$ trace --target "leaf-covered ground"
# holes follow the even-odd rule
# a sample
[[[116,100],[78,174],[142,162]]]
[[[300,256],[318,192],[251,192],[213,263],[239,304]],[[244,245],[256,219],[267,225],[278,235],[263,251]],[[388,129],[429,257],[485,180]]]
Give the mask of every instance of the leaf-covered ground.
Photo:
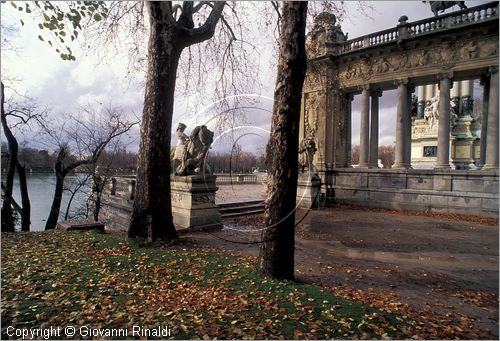
[[[409,338],[408,331],[413,322],[406,318],[340,298],[315,286],[260,278],[255,271],[254,259],[201,250],[186,246],[156,247],[140,247],[112,236],[95,232],[55,232],[2,234],[2,339],[8,338],[7,328],[41,328],[74,326],[77,331],[83,326],[99,329],[130,328],[134,325],[151,328],[159,326],[170,328],[172,338],[220,339],[243,338],[267,339],[388,338],[394,339]],[[77,333],[74,338],[83,338]]]

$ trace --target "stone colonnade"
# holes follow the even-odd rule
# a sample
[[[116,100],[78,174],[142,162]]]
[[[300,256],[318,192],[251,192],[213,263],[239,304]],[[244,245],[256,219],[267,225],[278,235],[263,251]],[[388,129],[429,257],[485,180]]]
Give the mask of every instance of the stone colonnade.
[[[450,137],[451,127],[450,122],[457,121],[456,133],[455,150],[466,148],[472,149],[472,145],[474,138],[471,134],[473,83],[472,79],[458,82],[453,80],[453,73],[437,74],[437,84],[418,85],[417,94],[418,98],[416,119],[423,119],[425,109],[431,107],[439,94],[437,128],[437,158],[434,168],[441,170],[450,169]],[[480,151],[480,169],[499,169],[499,103],[498,66],[491,66],[487,75],[480,80],[484,88]],[[358,168],[378,168],[379,97],[383,94],[376,84],[368,84],[361,88],[360,140],[359,163]],[[411,126],[411,95],[416,90],[411,79],[405,78],[394,81],[397,91],[396,145],[394,169],[411,169],[411,145],[412,141]],[[469,155],[464,163],[472,163],[472,159]],[[453,157],[459,159],[458,151]]]

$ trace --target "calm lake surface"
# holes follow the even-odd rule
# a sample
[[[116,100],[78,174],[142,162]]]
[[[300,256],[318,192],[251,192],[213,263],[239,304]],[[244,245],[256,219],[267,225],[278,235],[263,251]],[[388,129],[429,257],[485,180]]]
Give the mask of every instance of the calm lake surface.
[[[45,223],[50,211],[53,199],[55,187],[55,174],[51,173],[27,173],[27,182],[31,205],[31,231],[43,231],[45,227]],[[87,182],[75,196],[72,202],[70,210],[70,216],[74,216],[79,211],[85,211],[87,195],[89,187]],[[85,174],[72,174],[65,177],[65,187],[74,189],[74,185],[84,178]],[[69,191],[65,191],[63,195],[59,220],[64,220],[66,210],[71,194]],[[19,187],[19,181],[16,175],[14,183],[14,198],[19,205],[21,205],[21,197]]]

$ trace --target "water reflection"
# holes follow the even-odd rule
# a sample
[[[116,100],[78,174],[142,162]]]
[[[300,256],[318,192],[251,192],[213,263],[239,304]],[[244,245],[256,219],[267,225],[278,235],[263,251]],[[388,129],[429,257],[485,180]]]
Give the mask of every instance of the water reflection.
[[[31,231],[40,231],[44,230],[46,220],[49,214],[53,198],[55,187],[55,174],[47,173],[27,173],[27,182],[31,205]],[[88,190],[88,184],[85,184],[75,196],[71,205],[70,216],[74,215],[85,207]],[[74,189],[74,185],[84,177],[84,174],[72,174],[65,177],[65,187]],[[61,221],[64,217],[71,194],[69,191],[64,191],[61,207],[60,219]],[[14,191],[13,195],[16,202],[21,203],[21,197],[19,187],[19,181],[16,175],[14,183]]]

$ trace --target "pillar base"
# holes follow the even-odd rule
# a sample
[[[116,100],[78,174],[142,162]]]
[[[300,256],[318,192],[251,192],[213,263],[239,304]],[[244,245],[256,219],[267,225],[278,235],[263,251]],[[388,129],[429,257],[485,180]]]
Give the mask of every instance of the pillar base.
[[[320,194],[321,180],[318,175],[314,174],[313,175],[306,173],[302,174],[299,174],[297,184],[297,195],[296,199],[298,207],[309,209],[314,208],[318,208],[320,205]]]
[[[483,170],[499,170],[499,165],[490,165],[486,164],[479,169]]]
[[[216,175],[208,175],[175,176],[171,182],[171,197],[173,220],[175,226],[177,230],[214,230],[222,228],[221,216],[218,207],[215,203],[215,194],[218,188],[215,184],[216,179]]]
[[[446,165],[436,165],[434,166],[434,170],[451,170],[451,168],[449,164],[444,164]]]
[[[392,169],[410,169],[412,168],[411,165],[407,164],[394,164],[392,167]]]
[[[359,163],[357,167],[358,168],[369,168],[369,164],[367,163]]]

